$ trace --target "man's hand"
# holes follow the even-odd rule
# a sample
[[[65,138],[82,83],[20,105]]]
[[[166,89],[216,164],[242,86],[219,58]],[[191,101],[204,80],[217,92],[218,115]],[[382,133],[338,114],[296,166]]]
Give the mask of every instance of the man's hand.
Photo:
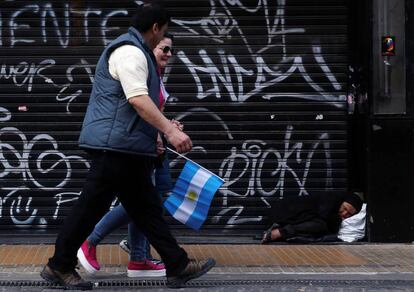
[[[178,153],[180,153],[189,152],[192,148],[192,142],[188,135],[187,135],[174,125],[174,126],[169,129],[165,134],[165,136],[169,143],[173,145],[176,149]]]
[[[177,152],[181,153],[190,151],[192,148],[192,142],[188,135],[181,131],[180,123],[172,122],[165,117],[159,110],[149,96],[145,95],[141,95],[139,96],[128,98],[128,102],[133,106],[140,116],[142,118],[161,132],[164,133],[169,143],[170,143],[176,148]]]
[[[170,122],[176,126],[179,130],[183,131],[184,127],[184,125],[178,121],[174,119],[170,120]]]

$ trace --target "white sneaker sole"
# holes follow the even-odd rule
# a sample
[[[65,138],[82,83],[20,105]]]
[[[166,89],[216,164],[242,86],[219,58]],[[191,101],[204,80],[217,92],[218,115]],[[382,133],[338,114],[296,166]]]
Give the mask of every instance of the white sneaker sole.
[[[127,276],[130,277],[162,277],[166,276],[166,270],[164,269],[160,270],[128,270],[127,272]]]
[[[77,253],[77,257],[79,261],[83,267],[86,271],[86,272],[90,274],[94,274],[99,270],[95,269],[92,265],[90,265],[85,256],[81,248],[80,247]]]

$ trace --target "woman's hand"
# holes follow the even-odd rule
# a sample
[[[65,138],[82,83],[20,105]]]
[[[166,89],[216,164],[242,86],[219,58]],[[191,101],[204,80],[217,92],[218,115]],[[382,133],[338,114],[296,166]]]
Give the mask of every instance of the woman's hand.
[[[157,147],[156,151],[157,149],[157,155],[161,155],[165,152],[166,148],[165,148],[160,134],[158,132],[156,147]]]

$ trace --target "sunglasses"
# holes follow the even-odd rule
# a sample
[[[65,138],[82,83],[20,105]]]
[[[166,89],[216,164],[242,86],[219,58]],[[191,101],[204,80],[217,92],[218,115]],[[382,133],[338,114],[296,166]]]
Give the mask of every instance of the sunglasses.
[[[169,46],[165,46],[163,47],[158,49],[162,50],[164,54],[167,54],[168,52],[172,52],[170,53],[173,54],[173,48]]]

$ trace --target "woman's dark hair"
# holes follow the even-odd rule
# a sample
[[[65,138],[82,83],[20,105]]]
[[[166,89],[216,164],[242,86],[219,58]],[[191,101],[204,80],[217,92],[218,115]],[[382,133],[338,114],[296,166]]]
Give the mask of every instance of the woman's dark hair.
[[[174,37],[171,33],[167,32],[164,33],[164,38],[168,38],[172,40],[170,41],[174,41]]]
[[[132,19],[131,24],[134,27],[140,32],[145,32],[151,29],[154,24],[156,23],[161,27],[170,21],[170,16],[164,6],[160,2],[156,1],[156,2],[147,3],[139,6],[136,10],[135,14]]]

